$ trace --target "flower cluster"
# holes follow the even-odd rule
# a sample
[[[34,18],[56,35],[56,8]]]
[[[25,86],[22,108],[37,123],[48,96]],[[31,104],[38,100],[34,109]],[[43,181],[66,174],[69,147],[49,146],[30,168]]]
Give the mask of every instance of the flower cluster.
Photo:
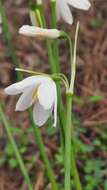
[[[16,105],[16,111],[23,111],[30,107],[32,105],[34,105],[33,111],[33,115],[34,121],[38,126],[42,126],[48,119],[52,114],[54,111],[54,126],[56,126],[57,120],[57,94],[56,85],[54,81],[50,77],[43,75],[39,75],[37,76],[33,76],[29,77],[6,88],[5,91],[8,95],[16,95],[22,93],[22,94],[18,101]],[[90,8],[90,2],[87,0],[56,0],[56,6],[57,18],[63,18],[63,20],[69,24],[73,24],[73,19],[71,11],[69,6],[71,6],[78,9],[87,10]],[[34,37],[47,38],[52,39],[59,38],[62,34],[63,33],[59,30],[55,29],[46,29],[35,26],[24,25],[19,29],[19,33],[26,36]],[[39,3],[43,3],[40,0]]]

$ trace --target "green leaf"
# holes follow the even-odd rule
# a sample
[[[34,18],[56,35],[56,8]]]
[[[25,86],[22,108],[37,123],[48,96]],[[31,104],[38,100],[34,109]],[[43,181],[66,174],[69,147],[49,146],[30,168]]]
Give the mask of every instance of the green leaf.
[[[107,180],[105,180],[104,183],[104,190],[107,190]]]
[[[14,134],[12,135],[18,135],[23,133],[21,132],[23,132],[21,128],[17,127],[12,127],[10,128],[12,133]]]
[[[27,150],[27,146],[22,146],[19,148],[19,152],[22,154],[24,154]]]
[[[9,160],[9,164],[11,168],[15,168],[18,167],[18,163],[16,159],[12,158]]]
[[[101,20],[96,19],[92,19],[90,23],[91,27],[95,28],[93,29],[97,29],[101,28],[102,24],[103,24],[103,20],[99,19]]]
[[[83,143],[80,139],[76,139],[75,142],[75,146],[77,151],[83,153],[87,153],[93,151],[94,147]]]
[[[95,145],[100,147],[101,145],[101,143],[100,138],[99,140],[98,138],[94,140],[93,143]]]
[[[8,156],[13,156],[14,155],[14,151],[12,145],[10,143],[6,145],[5,152]]]
[[[58,152],[55,156],[56,162],[58,164],[63,164],[63,157],[62,148],[59,148]]]
[[[91,96],[89,100],[91,100],[89,101],[95,103],[100,101],[104,99],[104,96],[98,95],[94,95],[96,96]]]

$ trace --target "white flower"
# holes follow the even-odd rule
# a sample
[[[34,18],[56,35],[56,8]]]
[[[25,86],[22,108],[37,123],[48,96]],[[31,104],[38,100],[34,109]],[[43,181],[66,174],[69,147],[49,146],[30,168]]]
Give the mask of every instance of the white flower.
[[[53,38],[52,39],[60,37],[61,33],[62,32],[56,29],[46,29],[34,26],[25,25],[23,26],[19,29],[19,33],[26,36],[35,37],[49,38]]]
[[[88,10],[89,9],[91,5],[89,1],[87,0],[56,0],[56,8],[58,20],[59,19],[62,17],[64,21],[68,23],[68,24],[72,24],[73,23],[73,19],[71,11],[69,5],[70,5],[75,8],[84,10]]]
[[[16,111],[23,111],[30,107],[33,103],[34,104],[33,113],[33,118],[36,125],[41,126],[46,122],[53,112],[54,114],[54,122],[53,126],[56,126],[57,118],[57,94],[56,85],[55,83],[50,77],[38,75],[39,76],[32,76],[25,79],[21,81],[11,85],[5,89],[6,94],[11,95],[16,95],[22,93],[16,105]]]

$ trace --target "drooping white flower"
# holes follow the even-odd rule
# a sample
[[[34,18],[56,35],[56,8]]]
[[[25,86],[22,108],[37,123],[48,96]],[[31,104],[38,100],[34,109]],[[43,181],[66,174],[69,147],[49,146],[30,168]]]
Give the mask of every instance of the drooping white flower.
[[[23,26],[19,29],[19,33],[26,36],[35,37],[48,38],[52,38],[52,39],[60,37],[61,33],[62,32],[56,29],[46,29],[34,26],[25,25]]]
[[[41,126],[46,122],[53,112],[54,112],[54,122],[53,126],[56,126],[57,118],[57,94],[56,85],[54,81],[49,77],[47,76],[43,76],[40,75],[36,76],[32,76],[25,79],[19,82],[13,84],[6,88],[5,89],[6,94],[11,95],[16,95],[22,93],[16,105],[16,111],[23,111],[30,107],[32,105],[34,105],[33,110],[33,118],[36,125]]]
[[[75,8],[84,10],[88,10],[89,9],[91,5],[89,1],[90,0],[56,0],[56,7],[57,15],[58,19],[63,18],[63,20],[69,24],[72,24],[73,23],[73,19],[71,11],[69,5],[70,5]]]

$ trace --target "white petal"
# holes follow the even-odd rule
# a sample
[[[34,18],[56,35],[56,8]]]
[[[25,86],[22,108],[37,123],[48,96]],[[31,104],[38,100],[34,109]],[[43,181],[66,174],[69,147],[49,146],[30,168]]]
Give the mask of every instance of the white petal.
[[[43,108],[44,107],[40,105],[38,101],[37,101],[34,106],[33,113],[33,118],[36,125],[41,126],[46,122],[52,113],[52,108],[48,110],[46,110]]]
[[[61,9],[60,0],[56,0],[56,9],[57,19],[60,20],[61,16],[61,11],[62,13]]]
[[[23,90],[19,90],[17,87],[17,84],[19,87],[20,83],[21,82],[16,82],[18,83],[15,83],[11,85],[6,88],[5,89],[5,93],[9,95],[16,95],[21,93],[22,91]]]
[[[32,94],[32,92],[33,88],[32,88],[25,90],[25,91],[20,97],[16,105],[16,111],[23,111],[30,107],[33,103]]]
[[[67,3],[71,5],[72,7],[84,10],[88,10],[89,9],[91,5],[89,1],[87,0],[67,0]]]
[[[68,23],[68,24],[72,24],[73,23],[73,19],[69,6],[67,4],[66,0],[57,0],[56,2],[56,6],[57,14],[58,18],[61,17],[65,20],[64,21]]]
[[[19,33],[27,36],[33,37],[37,37],[50,38],[58,38],[60,35],[60,31],[56,29],[46,29],[34,26],[25,25],[23,26],[19,29]]]
[[[55,83],[51,80],[52,81],[46,82],[44,83],[39,86],[37,94],[38,95],[39,103],[45,108],[43,109],[47,109],[46,110],[51,108],[53,106],[55,98],[56,88],[56,87]]]
[[[14,95],[24,92],[25,90],[26,89],[32,86],[36,87],[38,85],[42,82],[48,81],[51,80],[49,77],[45,77],[38,75],[40,76],[32,76],[25,79],[19,82],[13,84],[6,88],[5,89],[5,93],[9,95]]]
[[[56,127],[57,123],[57,91],[56,89],[55,95],[54,108],[54,122],[53,126]]]

